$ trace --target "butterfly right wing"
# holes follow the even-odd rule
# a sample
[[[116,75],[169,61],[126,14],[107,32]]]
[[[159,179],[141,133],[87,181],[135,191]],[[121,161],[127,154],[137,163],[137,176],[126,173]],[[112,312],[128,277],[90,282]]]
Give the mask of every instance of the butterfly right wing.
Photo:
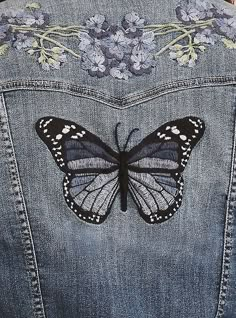
[[[205,126],[204,122],[199,118],[190,116],[165,123],[145,138],[137,145],[128,152],[128,160],[129,190],[138,208],[140,214],[147,223],[161,223],[171,218],[180,207],[182,202],[184,182],[182,175],[193,149],[204,134]]]
[[[139,213],[146,222],[151,223],[160,223],[165,221],[174,215],[180,206],[182,202],[184,181],[182,175],[177,173],[176,174],[157,172],[142,172],[138,173],[134,171],[129,171],[129,190],[138,208]]]

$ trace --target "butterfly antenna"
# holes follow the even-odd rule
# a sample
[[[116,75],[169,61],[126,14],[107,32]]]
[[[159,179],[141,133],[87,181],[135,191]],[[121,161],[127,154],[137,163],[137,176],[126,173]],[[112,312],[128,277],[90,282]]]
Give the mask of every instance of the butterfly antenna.
[[[122,151],[125,151],[127,147],[129,141],[132,135],[135,131],[139,131],[139,129],[138,128],[134,128],[130,133],[124,146],[124,150]]]
[[[122,123],[118,122],[116,125],[115,130],[115,138],[117,147],[119,151],[120,153],[121,151],[121,150],[119,146],[118,135],[118,126]]]

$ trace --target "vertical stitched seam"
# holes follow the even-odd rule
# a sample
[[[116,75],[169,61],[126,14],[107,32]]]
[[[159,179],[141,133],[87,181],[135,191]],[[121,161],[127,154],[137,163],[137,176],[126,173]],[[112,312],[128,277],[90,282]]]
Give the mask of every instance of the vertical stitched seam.
[[[15,196],[15,203],[19,216],[22,232],[21,230],[22,241],[27,268],[28,274],[30,278],[31,284],[31,292],[32,290],[34,309],[35,317],[40,318],[46,318],[43,302],[39,278],[39,275],[35,251],[32,234],[23,193],[15,152],[13,142],[11,135],[7,111],[4,96],[3,92],[0,96],[0,109],[2,106],[2,129],[4,136],[4,140],[6,144],[6,150],[8,157],[8,163],[9,161],[11,179],[12,189]]]
[[[236,200],[232,198],[232,194],[235,193],[235,189],[233,189],[233,182],[236,176],[236,153],[235,155],[236,149],[236,114],[234,109],[234,129],[233,144],[231,164],[230,179],[228,190],[228,196],[225,219],[224,236],[223,258],[222,263],[222,269],[220,286],[220,290],[219,294],[217,312],[215,318],[219,318],[223,317],[224,313],[224,307],[226,303],[226,297],[228,284],[230,264],[230,258],[232,250],[232,235],[233,213],[233,202]]]

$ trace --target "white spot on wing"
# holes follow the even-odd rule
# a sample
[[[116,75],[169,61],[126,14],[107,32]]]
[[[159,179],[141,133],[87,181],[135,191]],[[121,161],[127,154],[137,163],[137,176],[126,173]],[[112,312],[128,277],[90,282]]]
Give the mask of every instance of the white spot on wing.
[[[67,128],[63,128],[62,133],[64,134],[66,134],[71,130]]]
[[[175,134],[179,134],[180,132],[177,128],[173,127],[175,128],[172,128],[172,133]]]
[[[62,138],[62,134],[58,134],[58,136],[57,134],[55,138],[58,140],[60,140]]]
[[[187,138],[185,135],[180,135],[180,139],[184,141],[188,139]]]

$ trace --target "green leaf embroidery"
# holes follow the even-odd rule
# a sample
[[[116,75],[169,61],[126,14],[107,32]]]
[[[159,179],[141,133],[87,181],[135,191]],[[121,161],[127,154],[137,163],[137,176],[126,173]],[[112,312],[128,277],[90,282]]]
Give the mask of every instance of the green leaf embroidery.
[[[53,47],[51,50],[52,52],[57,54],[62,52],[62,48],[58,47]]]
[[[187,54],[183,54],[185,55],[181,55],[183,56],[179,58],[179,62],[184,65],[188,63],[189,61],[189,55]]]
[[[202,45],[201,45],[198,47],[202,53],[203,52],[206,50],[206,47]]]
[[[0,56],[4,55],[7,51],[9,48],[10,47],[6,44],[4,44],[0,46]]]
[[[39,59],[38,57],[38,62],[40,63],[44,63],[45,61],[45,56],[44,55],[40,55]]]
[[[38,46],[38,42],[35,40],[32,44],[33,49],[34,48],[37,48]]]
[[[32,49],[31,49],[27,51],[29,55],[33,55],[35,51]]]
[[[40,9],[41,7],[41,5],[39,3],[35,2],[31,3],[26,4],[26,8],[33,9]]]
[[[224,44],[226,48],[232,49],[236,49],[236,42],[233,41],[229,39],[224,38],[223,40],[222,38],[222,41]]]

